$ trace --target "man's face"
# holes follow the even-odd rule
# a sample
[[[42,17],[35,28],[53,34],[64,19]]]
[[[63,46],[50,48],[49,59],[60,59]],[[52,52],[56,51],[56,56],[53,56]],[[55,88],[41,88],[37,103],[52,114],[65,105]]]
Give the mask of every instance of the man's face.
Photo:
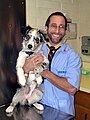
[[[50,19],[49,27],[46,27],[47,33],[50,38],[50,43],[53,44],[57,44],[61,42],[63,37],[64,37],[65,33],[66,33],[65,26],[65,21],[63,17],[61,16],[52,16]]]

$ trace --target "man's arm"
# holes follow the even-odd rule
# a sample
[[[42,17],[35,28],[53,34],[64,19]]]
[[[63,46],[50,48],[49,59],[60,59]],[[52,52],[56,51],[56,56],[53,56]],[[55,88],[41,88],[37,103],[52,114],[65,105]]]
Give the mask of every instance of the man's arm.
[[[60,89],[61,89],[67,92],[72,95],[74,95],[77,89],[68,82],[66,78],[60,77],[56,75],[50,71],[48,70],[44,70],[41,74],[41,75],[53,84]]]

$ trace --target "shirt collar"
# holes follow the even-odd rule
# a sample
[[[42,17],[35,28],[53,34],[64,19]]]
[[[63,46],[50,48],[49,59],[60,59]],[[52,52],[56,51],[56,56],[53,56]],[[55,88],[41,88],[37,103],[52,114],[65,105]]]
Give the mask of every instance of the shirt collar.
[[[62,46],[61,47],[58,51],[62,52],[66,52],[67,50],[67,45],[65,41],[63,39],[62,41]],[[43,47],[43,50],[47,49],[48,52],[48,48],[46,42]]]

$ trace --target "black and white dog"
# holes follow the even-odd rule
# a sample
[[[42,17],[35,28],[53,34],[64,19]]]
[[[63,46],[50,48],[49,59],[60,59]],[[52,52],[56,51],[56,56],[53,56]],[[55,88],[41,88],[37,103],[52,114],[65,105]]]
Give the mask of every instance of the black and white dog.
[[[24,74],[23,65],[24,67],[25,59],[29,56],[37,55],[43,52],[41,50],[43,43],[48,42],[48,39],[45,39],[45,35],[40,30],[33,28],[32,28],[29,26],[27,26],[23,31],[24,36],[23,37],[23,41],[22,45],[23,47],[21,51],[20,50],[19,55],[17,60],[16,69],[17,73],[18,81],[21,86],[21,88],[17,90],[17,91],[12,100],[12,102],[8,108],[6,110],[7,113],[9,113],[13,112],[14,109],[17,104],[20,103],[22,105],[26,105],[24,104],[31,105],[33,104],[37,109],[42,110],[44,109],[42,105],[36,102],[40,102],[38,101],[41,100],[43,93],[43,91],[41,85],[43,80],[41,75],[40,74],[43,70],[48,69],[48,65],[49,63],[48,59],[44,56],[44,60],[43,63],[37,66],[34,71],[30,71],[28,77],[26,81],[26,74]]]

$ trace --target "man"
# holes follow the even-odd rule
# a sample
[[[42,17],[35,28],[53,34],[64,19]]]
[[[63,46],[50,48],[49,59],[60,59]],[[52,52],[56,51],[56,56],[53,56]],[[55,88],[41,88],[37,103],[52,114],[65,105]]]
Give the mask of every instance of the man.
[[[63,39],[64,35],[65,37],[67,26],[67,20],[65,16],[60,12],[55,12],[50,15],[47,20],[45,26],[46,31],[50,39],[48,45],[44,44],[42,49],[43,49],[45,55],[48,57],[48,54],[50,50],[50,46],[54,46],[51,48],[55,47],[56,51],[54,53],[53,57],[50,61],[50,63],[49,70],[45,70],[40,74],[45,78],[43,84],[44,94],[42,99],[40,102],[46,105],[53,107],[71,115],[75,115],[74,104],[74,95],[78,89],[80,84],[80,71],[81,63],[80,56],[68,45],[67,45]],[[43,55],[39,55],[31,58],[27,58],[26,62],[24,66],[25,73],[27,73],[35,68],[35,66],[43,61]]]

